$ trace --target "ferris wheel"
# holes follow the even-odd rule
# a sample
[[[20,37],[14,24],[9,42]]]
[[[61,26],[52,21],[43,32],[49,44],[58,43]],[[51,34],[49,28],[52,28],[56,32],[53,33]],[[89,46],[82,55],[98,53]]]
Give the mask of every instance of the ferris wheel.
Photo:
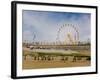
[[[70,44],[75,45],[73,44],[78,44],[79,40],[79,32],[77,28],[78,27],[72,24],[63,24],[58,30],[56,40],[57,42],[65,44]]]
[[[33,34],[33,39],[32,40],[34,41],[36,37],[35,33],[33,31],[32,36]]]

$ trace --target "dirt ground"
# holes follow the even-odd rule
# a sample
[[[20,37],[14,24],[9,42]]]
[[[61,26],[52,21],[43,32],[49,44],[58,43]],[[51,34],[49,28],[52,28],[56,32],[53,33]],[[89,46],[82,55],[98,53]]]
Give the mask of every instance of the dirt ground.
[[[25,69],[35,69],[48,68],[56,68],[69,67],[77,67],[90,66],[91,64],[91,60],[79,60],[74,62],[72,61],[67,61],[69,60],[65,61],[61,61],[49,60],[51,61],[43,60],[31,60],[25,59],[27,60],[23,59],[22,62],[22,68]],[[91,55],[89,49],[88,51],[86,50],[79,51],[81,50],[77,51],[81,53],[79,54],[84,54],[90,56]],[[25,49],[23,50],[26,51],[22,54],[29,54],[29,50]],[[27,53],[27,51],[28,51],[28,52]]]
[[[66,67],[80,67],[83,66],[81,67],[86,66],[90,66],[90,61],[79,61],[75,62],[65,61],[66,62],[62,61],[32,61],[24,60],[23,63],[23,69],[31,69],[44,68],[53,68]]]

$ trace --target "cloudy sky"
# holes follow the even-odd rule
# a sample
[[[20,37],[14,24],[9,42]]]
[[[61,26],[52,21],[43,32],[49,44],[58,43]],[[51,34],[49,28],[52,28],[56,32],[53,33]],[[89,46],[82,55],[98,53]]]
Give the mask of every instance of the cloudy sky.
[[[85,41],[89,39],[90,39],[91,33],[91,24],[90,22],[91,18],[91,14],[87,13],[80,13],[64,12],[57,12],[41,11],[25,10],[23,10],[22,15],[22,26],[23,30],[22,28],[23,32],[22,30],[23,37],[23,41],[28,40],[26,41],[32,42],[33,40],[36,41],[43,41],[41,42],[45,41],[50,42],[56,41],[57,35],[57,33],[59,29],[64,24],[71,24],[76,25],[74,26],[78,29],[79,33],[79,40],[81,41]],[[67,31],[67,26],[66,28],[63,29]],[[63,40],[66,37],[62,37]],[[61,37],[63,35],[62,33]],[[63,30],[62,31],[63,33]],[[73,31],[72,32],[73,34]]]

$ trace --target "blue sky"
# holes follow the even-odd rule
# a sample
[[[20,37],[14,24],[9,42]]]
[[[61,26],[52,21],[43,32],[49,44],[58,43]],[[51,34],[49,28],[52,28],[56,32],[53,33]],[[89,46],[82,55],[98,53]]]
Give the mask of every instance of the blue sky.
[[[33,40],[34,34],[35,36],[34,41],[41,41],[54,42],[56,41],[57,33],[60,27],[64,24],[71,24],[76,25],[74,26],[78,29],[79,33],[79,37],[80,41],[87,41],[85,40],[90,39],[91,33],[91,22],[90,24],[91,20],[90,22],[91,18],[91,14],[87,13],[77,13],[73,12],[75,13],[69,12],[57,12],[41,11],[25,10],[23,10],[22,17],[22,24],[23,32],[22,30],[23,36],[23,41],[28,40],[26,41],[32,42]],[[62,37],[60,38],[64,40],[65,38],[66,37]],[[65,30],[67,31],[67,28],[63,29]],[[65,33],[63,33],[63,30],[62,31],[63,34],[62,35],[58,35],[61,36]]]

